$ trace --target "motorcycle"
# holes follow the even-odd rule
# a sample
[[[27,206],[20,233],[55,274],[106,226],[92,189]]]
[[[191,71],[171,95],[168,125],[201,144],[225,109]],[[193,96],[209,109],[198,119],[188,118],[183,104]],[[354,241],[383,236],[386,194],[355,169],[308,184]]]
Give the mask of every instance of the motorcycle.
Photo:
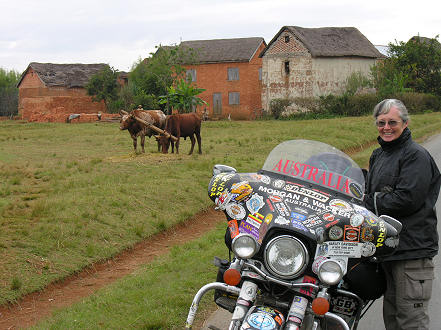
[[[215,264],[219,269],[217,281],[203,286],[195,295],[187,317],[186,328],[191,329],[201,298],[208,292],[214,289],[215,303],[232,313],[229,329],[356,329],[361,318],[375,299],[383,294],[385,286],[382,270],[378,263],[379,258],[392,253],[398,244],[401,222],[386,215],[377,216],[363,207],[364,179],[363,171],[348,155],[333,147],[321,142],[305,140],[290,140],[277,145],[269,154],[261,170],[255,173],[238,173],[234,168],[224,165],[214,165],[213,176],[208,187],[208,194],[220,210],[224,210],[228,223],[225,240],[230,252],[230,260],[215,259]]]

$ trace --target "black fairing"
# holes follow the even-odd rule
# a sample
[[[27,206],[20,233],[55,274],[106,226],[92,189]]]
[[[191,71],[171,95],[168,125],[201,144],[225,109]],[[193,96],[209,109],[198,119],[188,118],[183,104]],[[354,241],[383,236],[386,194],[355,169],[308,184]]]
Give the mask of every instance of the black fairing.
[[[332,147],[318,142],[301,140],[283,142],[273,150],[268,157],[262,170],[257,173],[221,173],[212,177],[208,187],[208,195],[220,209],[224,211],[229,222],[229,228],[226,234],[226,243],[230,248],[231,238],[241,233],[247,233],[255,237],[259,244],[264,245],[270,238],[279,233],[292,235],[302,240],[309,250],[312,259],[318,242],[330,251],[340,244],[352,244],[363,251],[361,257],[380,256],[390,254],[398,243],[398,233],[396,229],[362,206],[362,192],[364,188],[364,179],[361,169],[346,155]],[[303,148],[299,153],[292,151],[296,144]],[[314,150],[308,154],[308,148]]]

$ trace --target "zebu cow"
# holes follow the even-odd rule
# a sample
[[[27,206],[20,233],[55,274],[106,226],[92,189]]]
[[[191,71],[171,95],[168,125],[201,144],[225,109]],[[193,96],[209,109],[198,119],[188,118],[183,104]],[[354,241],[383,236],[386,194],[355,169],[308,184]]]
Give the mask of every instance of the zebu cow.
[[[135,152],[137,152],[137,138],[140,137],[141,142],[142,152],[145,153],[144,146],[145,140],[145,136],[151,137],[153,135],[157,133],[146,125],[141,123],[132,117],[135,116],[161,129],[165,129],[166,115],[160,110],[142,110],[136,109],[129,113],[123,110],[120,111],[121,118],[120,123],[120,130],[128,130],[133,140],[133,144]],[[157,139],[158,147],[158,153],[160,150],[160,144],[159,139]]]
[[[179,154],[179,145],[180,137],[187,138],[185,137],[190,137],[192,145],[189,154],[193,153],[195,142],[195,135],[198,143],[199,154],[202,154],[201,147],[201,138],[200,134],[201,124],[201,118],[195,113],[189,113],[187,114],[176,114],[167,116],[165,131],[177,138],[176,145],[176,153]],[[161,134],[160,139],[160,143],[162,147],[162,153],[167,153],[171,142],[172,145],[172,154],[174,151],[174,144],[170,137],[167,137]]]

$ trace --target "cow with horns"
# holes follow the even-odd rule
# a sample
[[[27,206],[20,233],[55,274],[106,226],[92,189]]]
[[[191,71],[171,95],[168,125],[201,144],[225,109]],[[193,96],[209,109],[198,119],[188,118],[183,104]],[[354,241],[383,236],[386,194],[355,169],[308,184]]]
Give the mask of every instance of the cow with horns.
[[[162,130],[165,128],[166,116],[161,110],[144,110],[139,108],[134,110],[129,113],[123,110],[120,111],[121,118],[120,123],[120,130],[128,130],[133,140],[133,144],[135,152],[137,152],[137,138],[140,137],[141,142],[142,152],[145,153],[144,145],[145,141],[145,136],[150,137],[159,131],[155,128]],[[156,138],[158,145],[158,153],[160,150],[160,145],[159,138]]]
[[[185,114],[175,114],[167,116],[167,118],[165,130],[165,134],[161,134],[159,139],[161,144],[163,153],[168,153],[169,146],[172,145],[172,154],[174,151],[174,141],[176,146],[176,153],[179,154],[179,142],[181,137],[183,137],[185,141],[186,137],[190,137],[191,143],[191,149],[189,154],[193,153],[195,142],[195,136],[198,143],[199,154],[202,154],[201,145],[201,137],[200,133],[201,125],[201,118],[195,113],[187,113]],[[178,138],[175,141],[172,138],[174,137]]]

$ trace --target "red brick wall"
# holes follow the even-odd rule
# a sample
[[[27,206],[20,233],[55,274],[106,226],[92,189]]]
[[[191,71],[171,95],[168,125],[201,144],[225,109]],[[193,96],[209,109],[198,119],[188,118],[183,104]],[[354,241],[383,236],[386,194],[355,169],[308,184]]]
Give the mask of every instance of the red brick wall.
[[[279,55],[284,53],[292,56],[293,54],[300,55],[304,55],[309,53],[308,51],[298,39],[288,31],[283,31],[279,36],[277,40],[273,42],[269,49],[266,51],[266,55],[275,54]],[[285,41],[285,37],[289,38],[288,42]]]
[[[197,112],[201,114],[206,107],[210,118],[215,118],[213,111],[213,93],[221,93],[222,97],[222,112],[219,118],[227,118],[230,114],[232,119],[255,119],[256,113],[259,114],[262,108],[261,97],[261,91],[262,87],[258,72],[262,65],[262,59],[258,57],[261,51],[266,47],[262,44],[256,52],[250,62],[240,63],[219,63],[195,65],[185,67],[188,69],[196,69],[196,86],[207,90],[199,95],[208,105],[198,107]],[[239,80],[235,81],[228,81],[228,68],[239,67]],[[229,105],[229,92],[240,92],[240,105]]]
[[[97,112],[106,113],[106,108],[104,102],[93,102],[91,98],[84,88],[72,88],[68,89],[63,87],[46,87],[35,72],[30,67],[19,87],[19,101],[18,110],[21,118],[30,121],[53,122],[65,122],[69,114],[91,114],[96,118]]]

